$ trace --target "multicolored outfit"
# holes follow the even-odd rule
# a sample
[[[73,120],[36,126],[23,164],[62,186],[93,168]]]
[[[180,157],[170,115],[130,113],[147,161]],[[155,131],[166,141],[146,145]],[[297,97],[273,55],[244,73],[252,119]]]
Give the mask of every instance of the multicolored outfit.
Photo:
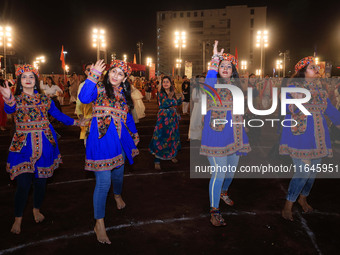
[[[222,104],[221,106],[219,100],[216,100],[217,104],[209,97],[207,99],[207,113],[204,118],[204,124],[202,132],[202,136],[200,154],[208,156],[209,163],[217,169],[220,167],[237,167],[240,155],[245,155],[251,150],[245,130],[242,124],[244,118],[240,115],[232,115],[233,103],[232,93],[227,89],[216,89],[217,94],[221,97]],[[210,204],[211,208],[219,208],[219,205],[221,194],[225,196],[234,175],[234,171],[218,171],[216,170],[212,176],[209,184]],[[210,69],[207,74],[205,82],[208,85],[214,88],[216,83],[218,83],[217,78],[218,72],[219,60],[212,59]],[[217,119],[223,119],[229,121],[225,124],[218,124],[213,121]],[[223,82],[226,84],[232,84],[231,80]],[[205,88],[214,94],[208,87]]]
[[[32,179],[34,179],[35,184],[39,182],[41,192],[43,197],[46,180],[36,180],[39,179],[45,179],[51,177],[54,171],[62,162],[60,153],[58,147],[56,134],[48,119],[48,114],[67,125],[73,125],[79,122],[60,112],[57,108],[52,100],[45,95],[41,95],[35,91],[34,95],[22,93],[9,99],[5,99],[5,111],[9,114],[14,113],[14,120],[16,125],[16,129],[9,149],[9,153],[6,170],[9,172],[11,180],[17,179],[18,183],[16,198],[16,217],[21,217],[26,202]],[[35,208],[39,208],[42,200],[38,203],[35,202]],[[20,202],[17,201],[19,198]],[[22,209],[17,209],[19,207]]]
[[[79,94],[79,100],[84,104],[88,104],[92,102],[92,120],[89,129],[89,133],[86,142],[86,149],[85,170],[96,172],[96,188],[94,192],[94,210],[96,219],[104,218],[105,214],[105,207],[107,195],[112,180],[114,184],[114,194],[120,195],[122,190],[124,167],[124,160],[126,156],[130,163],[133,164],[133,158],[140,153],[136,146],[139,142],[139,138],[135,124],[132,116],[129,112],[129,109],[122,91],[122,87],[114,88],[115,97],[112,99],[107,96],[104,84],[98,81],[102,73],[92,69],[84,85]]]
[[[293,105],[288,105],[286,119],[294,119],[295,123],[292,122],[291,126],[298,124],[293,127],[282,127],[282,133],[279,151],[281,155],[288,155],[293,159],[293,163],[297,166],[297,171],[292,178],[288,191],[287,200],[295,202],[300,193],[305,196],[308,196],[316,176],[316,171],[299,171],[299,169],[304,169],[305,162],[310,162],[309,166],[321,163],[322,157],[333,157],[329,132],[326,120],[324,116],[326,114],[335,125],[340,125],[340,112],[333,106],[328,98],[327,92],[322,87],[321,83],[317,82],[306,82],[291,84],[290,87],[302,87],[308,89],[311,94],[311,100],[307,103],[303,104],[306,109],[312,114],[310,115],[305,115]]]
[[[180,117],[177,112],[176,107],[182,104],[182,99],[168,98],[167,92],[161,91],[158,95],[159,110],[157,114],[157,120],[152,139],[149,146],[149,150],[157,159],[166,160],[170,160],[176,157],[177,154],[181,147],[180,140],[179,127],[179,123]]]
[[[35,92],[34,96],[23,93],[17,96],[11,96],[11,99],[5,101],[5,111],[9,114],[14,113],[14,119],[16,126],[16,130],[9,150],[9,154],[7,164],[7,170],[10,174],[12,180],[22,173],[34,173],[36,178],[47,178],[52,176],[54,171],[62,161],[58,147],[56,134],[48,119],[48,114],[67,125],[73,125],[78,122],[59,111],[52,100],[46,96]]]

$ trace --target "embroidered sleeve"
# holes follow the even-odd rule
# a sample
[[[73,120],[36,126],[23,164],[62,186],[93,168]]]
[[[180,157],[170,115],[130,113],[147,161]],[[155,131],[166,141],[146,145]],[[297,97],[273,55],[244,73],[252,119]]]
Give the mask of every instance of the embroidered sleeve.
[[[88,77],[86,78],[90,80],[94,83],[98,83],[99,79],[101,76],[101,72],[100,72],[97,70],[93,68],[92,67],[91,72],[90,70]]]
[[[80,126],[80,120],[74,119],[73,127],[74,126]]]
[[[210,65],[209,69],[212,70],[216,70],[214,71],[218,72],[219,60],[213,59],[212,59],[210,63]]]
[[[140,140],[139,135],[138,133],[133,133],[132,136],[132,138],[134,142],[135,146],[137,146]]]
[[[4,105],[4,109],[7,114],[10,114],[15,112],[16,108],[16,103],[15,98],[12,94],[11,97],[9,99],[3,98],[5,104]]]
[[[11,94],[10,98],[8,99],[4,97],[3,98],[4,102],[9,106],[11,107],[15,105],[16,104],[14,96]]]

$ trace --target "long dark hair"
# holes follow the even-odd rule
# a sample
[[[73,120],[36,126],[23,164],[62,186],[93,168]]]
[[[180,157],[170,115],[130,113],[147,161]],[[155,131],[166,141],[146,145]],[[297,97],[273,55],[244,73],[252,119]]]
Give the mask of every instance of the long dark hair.
[[[248,87],[250,84],[251,87],[255,86],[256,88],[256,78],[255,74],[253,73],[251,73],[248,77]],[[250,80],[252,77],[253,76],[255,76],[254,79],[255,77],[254,81],[254,84],[251,83]]]
[[[300,69],[295,73],[293,74],[291,78],[305,78],[305,74],[308,66],[307,64],[306,66]]]
[[[129,81],[128,83],[128,79],[126,79],[124,83],[123,81],[119,86],[123,88],[123,93],[126,100],[127,104],[129,108],[129,113],[134,107],[133,102],[131,96],[131,87]],[[109,72],[115,67],[111,67],[106,73],[104,77],[103,82],[105,88],[106,94],[110,99],[114,99],[115,97],[113,87],[109,80]],[[127,75],[124,72],[125,76]]]
[[[160,92],[165,92],[163,93],[167,94],[163,86],[163,81],[164,79],[168,79],[169,80],[171,85],[170,86],[170,92],[174,91],[174,86],[170,76],[164,76],[161,80],[161,87]]]
[[[305,73],[307,69],[308,65],[304,67],[303,67],[293,74],[289,80],[288,82],[287,80],[286,87],[288,83],[289,86],[290,85],[294,84],[298,86],[303,86],[303,84],[305,81]]]
[[[45,79],[50,79],[52,84],[52,85],[56,85],[53,78],[51,77],[53,76],[49,76]]]
[[[16,89],[14,95],[20,95],[23,91],[23,89],[21,81],[22,74],[20,74],[17,78],[16,85]],[[41,88],[40,90],[39,80],[38,76],[34,73],[33,74],[35,78],[35,83],[34,90],[36,90],[40,95],[41,93]]]
[[[88,63],[84,65],[84,68],[83,73],[87,79],[87,76],[85,72],[86,71],[86,67],[89,66],[91,67],[93,64],[94,63]]]

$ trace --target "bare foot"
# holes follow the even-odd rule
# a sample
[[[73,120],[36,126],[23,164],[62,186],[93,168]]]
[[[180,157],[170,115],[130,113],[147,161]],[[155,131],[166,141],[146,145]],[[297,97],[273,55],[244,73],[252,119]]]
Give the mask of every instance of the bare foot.
[[[96,219],[96,224],[94,228],[94,231],[97,237],[97,239],[100,243],[107,244],[111,244],[111,242],[108,237],[106,233],[105,225],[104,223],[104,219],[98,219],[97,221]]]
[[[301,206],[304,212],[309,213],[307,212],[312,212],[313,210],[313,209],[307,202],[307,197],[302,195],[300,195],[298,201],[298,202]]]
[[[160,163],[155,163],[155,170],[161,170],[161,168]]]
[[[15,217],[15,220],[12,226],[11,231],[14,234],[19,234],[21,233],[21,229],[22,217]]]
[[[45,218],[45,217],[44,215],[40,213],[40,209],[33,208],[33,213],[34,219],[36,223],[42,222]]]
[[[172,158],[171,161],[174,163],[178,163],[178,160],[176,158]]]
[[[121,210],[121,209],[125,208],[126,205],[121,196],[122,195],[116,195],[115,193],[114,197],[116,201],[117,207],[117,209]]]
[[[214,214],[216,215],[211,215],[211,217],[210,221],[212,225],[218,227],[222,226],[226,226],[227,225],[224,220],[222,216],[220,215],[222,214]]]
[[[292,221],[293,221],[292,210],[293,202],[286,200],[285,206],[284,207],[282,211],[282,217],[287,220]]]

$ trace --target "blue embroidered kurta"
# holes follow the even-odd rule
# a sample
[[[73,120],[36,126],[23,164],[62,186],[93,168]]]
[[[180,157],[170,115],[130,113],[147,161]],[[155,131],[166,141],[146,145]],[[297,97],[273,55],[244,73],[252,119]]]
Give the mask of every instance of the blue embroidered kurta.
[[[203,155],[215,157],[222,157],[234,154],[241,155],[247,154],[251,149],[249,144],[247,135],[243,126],[243,124],[234,124],[237,123],[243,123],[243,117],[240,115],[232,115],[232,103],[233,99],[229,90],[225,89],[215,89],[221,98],[223,106],[222,108],[215,94],[209,88],[205,87],[205,89],[209,90],[216,99],[217,106],[208,94],[207,99],[207,113],[204,119],[204,124],[202,132],[202,136],[200,154]],[[217,76],[218,72],[214,69],[210,69],[207,74],[205,82],[208,85],[214,88],[217,81]],[[216,124],[214,128],[213,119],[224,119],[228,121],[226,124]],[[231,127],[231,122],[234,123]]]
[[[99,77],[90,74],[79,94],[79,98],[82,103],[87,104],[92,102],[92,118],[86,143],[86,149],[85,170],[92,171],[100,171],[111,170],[124,164],[124,160],[122,150],[123,149],[127,158],[132,165],[133,159],[139,152],[136,146],[139,142],[139,138],[135,124],[132,116],[128,111],[128,107],[121,89],[115,89],[115,99],[110,99],[107,95],[103,83],[97,82]]]
[[[176,157],[177,154],[181,147],[180,141],[179,124],[179,118],[176,108],[177,106],[182,104],[182,99],[168,98],[166,92],[160,92],[158,95],[159,110],[157,114],[157,120],[152,139],[149,146],[149,151],[157,158],[164,160],[169,160]]]
[[[9,150],[9,154],[6,168],[9,173],[12,180],[17,176],[23,173],[34,173],[36,178],[47,178],[52,176],[54,171],[62,162],[60,153],[58,147],[56,134],[48,119],[48,114],[67,125],[73,125],[75,121],[71,118],[59,111],[52,100],[44,95],[40,95],[36,91],[34,95],[30,95],[23,93],[17,96],[11,96],[11,99],[5,101],[5,109],[6,113],[10,114],[14,113],[14,119],[16,126],[16,130]]]
[[[287,114],[285,118],[286,120],[293,119],[297,122],[287,121],[286,126],[292,126],[297,123],[296,127],[283,127],[280,144],[280,154],[285,155],[289,155],[293,158],[306,159],[316,159],[324,157],[332,157],[333,155],[328,127],[324,114],[326,114],[335,125],[340,125],[340,112],[333,106],[328,98],[327,92],[319,85],[310,84],[305,87],[311,92],[312,98],[308,103],[303,104],[305,107],[312,115],[305,115],[301,113],[299,109],[292,105],[287,105]]]

